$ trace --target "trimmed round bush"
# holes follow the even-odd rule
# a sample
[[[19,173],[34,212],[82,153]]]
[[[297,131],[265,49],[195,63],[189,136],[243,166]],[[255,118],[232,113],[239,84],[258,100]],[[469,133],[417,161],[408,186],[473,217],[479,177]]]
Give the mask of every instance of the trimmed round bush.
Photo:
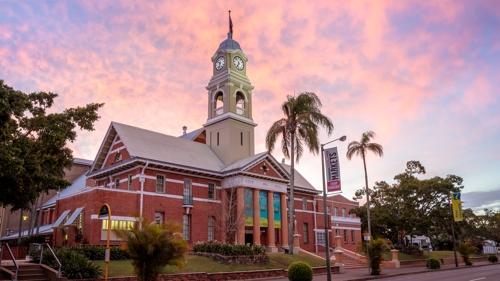
[[[498,257],[495,255],[492,255],[488,256],[488,261],[492,263],[497,263],[498,261]]]
[[[433,257],[429,258],[428,258],[426,262],[426,267],[430,268],[431,269],[439,269],[441,264],[439,260]]]
[[[312,269],[309,264],[302,262],[294,262],[289,266],[288,271],[288,279],[291,281],[311,281],[313,278],[313,274]]]

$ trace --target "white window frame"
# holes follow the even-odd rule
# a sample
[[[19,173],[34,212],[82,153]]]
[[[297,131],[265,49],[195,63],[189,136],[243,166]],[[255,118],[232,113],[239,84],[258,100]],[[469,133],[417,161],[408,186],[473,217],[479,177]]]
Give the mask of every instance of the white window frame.
[[[303,241],[304,243],[308,243],[308,223],[303,223]]]
[[[338,207],[334,207],[334,216],[337,217],[338,217]]]
[[[115,178],[114,187],[115,189],[119,189],[120,181],[120,179],[119,178]]]
[[[132,174],[129,174],[127,178],[128,180],[127,184],[127,188],[128,190],[132,190]]]
[[[326,244],[325,232],[316,232],[316,242],[318,245],[322,245],[325,246]]]
[[[344,243],[348,243],[347,231],[348,230],[344,229],[344,234],[343,232],[344,236]]]
[[[165,183],[166,183],[165,179],[165,175],[159,174],[157,174],[156,177],[156,193],[164,194],[165,192]]]
[[[354,245],[355,241],[355,231],[353,230],[351,230],[351,243],[353,243]]]
[[[216,198],[216,192],[215,183],[208,183],[208,199],[210,199],[215,200]]]
[[[215,217],[213,216],[209,216],[208,219],[208,241],[214,241],[215,227]]]
[[[302,197],[302,208],[303,210],[307,210],[307,199],[306,197]]]
[[[190,230],[191,222],[191,215],[189,214],[183,214],[183,234],[186,241],[190,241],[191,239],[191,234]]]
[[[344,208],[342,208],[342,217],[346,217],[346,209]]]

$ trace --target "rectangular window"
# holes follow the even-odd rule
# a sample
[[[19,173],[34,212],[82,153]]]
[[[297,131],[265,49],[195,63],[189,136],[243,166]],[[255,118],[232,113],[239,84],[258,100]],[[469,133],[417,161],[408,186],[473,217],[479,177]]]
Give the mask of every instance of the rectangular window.
[[[183,234],[186,241],[190,241],[190,227],[191,215],[187,214],[184,214],[183,217]]]
[[[208,219],[208,241],[214,241],[214,233],[215,221],[215,217],[211,216],[209,216]]]
[[[193,202],[192,193],[192,181],[189,179],[184,179],[183,198],[183,205],[188,205],[192,206]]]
[[[325,233],[323,232],[318,232],[316,233],[317,243],[318,245],[322,245],[324,246],[326,245],[325,238]]]
[[[215,184],[213,183],[208,183],[208,199],[216,199],[215,192]]]
[[[127,221],[111,220],[111,229],[132,230],[135,225],[135,222],[133,221]],[[102,230],[107,230],[108,228],[108,220],[102,220]]]
[[[128,190],[132,190],[132,174],[129,174],[128,177]]]
[[[106,188],[107,188],[108,182],[106,181],[104,181],[103,187]]]
[[[330,206],[327,206],[327,214],[330,214]]]
[[[120,179],[118,178],[114,180],[116,181],[115,182],[114,187],[115,189],[119,189]]]
[[[304,197],[302,199],[302,208],[303,210],[307,210],[307,199],[308,198]]]
[[[344,208],[342,208],[342,217],[346,217],[346,209]]]
[[[219,132],[217,132],[217,146],[219,146]]]
[[[334,207],[334,216],[337,217],[338,215],[338,207]]]
[[[158,224],[160,224],[164,222],[164,212],[155,212],[155,222]]]
[[[240,143],[242,147],[243,145],[243,132],[240,132]]]
[[[308,225],[309,224],[305,223],[303,225],[303,241],[304,243],[308,243]]]
[[[343,234],[344,238],[344,243],[348,243],[347,230],[344,230],[343,232],[344,236]]]
[[[351,230],[351,241],[354,245],[355,241],[355,231],[353,230]]]
[[[156,178],[156,193],[165,193],[165,176],[163,175],[157,175]]]

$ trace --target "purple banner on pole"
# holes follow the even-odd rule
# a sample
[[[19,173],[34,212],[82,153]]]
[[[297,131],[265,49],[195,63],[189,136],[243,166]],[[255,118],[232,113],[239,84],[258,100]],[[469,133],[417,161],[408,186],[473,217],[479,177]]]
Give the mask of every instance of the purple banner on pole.
[[[327,179],[327,192],[331,192],[340,191],[341,189],[340,171],[338,155],[337,148],[336,147],[324,150],[325,168],[325,172]]]

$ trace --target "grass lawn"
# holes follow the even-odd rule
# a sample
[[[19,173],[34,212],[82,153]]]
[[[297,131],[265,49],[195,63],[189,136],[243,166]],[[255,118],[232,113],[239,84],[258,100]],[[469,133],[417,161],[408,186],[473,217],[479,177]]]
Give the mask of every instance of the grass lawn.
[[[186,255],[187,262],[183,270],[179,270],[173,266],[168,266],[163,269],[163,273],[176,273],[199,272],[209,272],[207,273],[220,272],[245,271],[252,270],[275,269],[282,269],[287,268],[293,262],[298,261],[302,261],[307,263],[313,267],[325,266],[327,261],[302,254],[288,255],[278,253],[280,254],[269,254],[270,258],[270,262],[268,264],[259,266],[245,265],[224,265],[216,262],[209,258],[191,255]],[[128,276],[133,276],[133,270],[130,260],[123,260],[121,261],[111,261],[109,264],[109,277]],[[105,265],[104,261],[93,261],[98,265],[104,270]]]
[[[418,260],[427,259],[428,257],[428,252],[424,250],[424,254],[421,256],[414,256],[400,252],[398,254],[398,258],[400,261],[413,260]],[[430,253],[430,257],[433,257],[438,259],[445,258],[454,258],[454,252],[452,251],[431,251]],[[387,252],[389,253],[384,253],[384,260],[388,260],[388,261],[392,260],[392,257],[391,252]],[[457,258],[461,259],[461,255],[457,252]],[[482,256],[480,255],[472,255],[473,257],[476,256]]]

